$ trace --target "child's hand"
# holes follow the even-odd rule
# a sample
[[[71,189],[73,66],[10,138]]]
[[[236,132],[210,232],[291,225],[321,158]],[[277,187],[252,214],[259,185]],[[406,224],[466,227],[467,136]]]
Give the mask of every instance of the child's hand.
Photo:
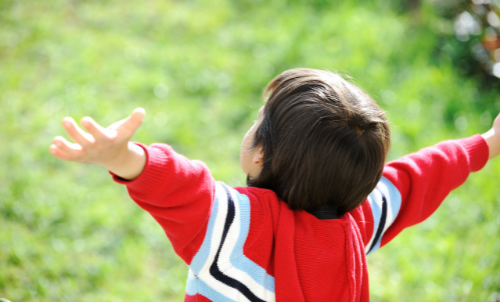
[[[487,132],[483,134],[482,133],[483,138],[487,141],[489,148],[489,159],[491,159],[499,155],[500,153],[500,113],[494,120],[492,128]]]
[[[82,118],[81,123],[88,133],[84,132],[71,117],[64,118],[62,122],[63,126],[68,134],[75,143],[68,142],[65,138],[58,136],[54,138],[49,150],[56,157],[64,160],[90,163],[102,166],[121,177],[128,179],[132,179],[138,176],[142,171],[146,162],[146,156],[144,151],[141,147],[129,142],[130,139],[141,124],[145,113],[144,109],[137,107],[129,117],[113,124],[107,128],[102,127],[89,117]]]

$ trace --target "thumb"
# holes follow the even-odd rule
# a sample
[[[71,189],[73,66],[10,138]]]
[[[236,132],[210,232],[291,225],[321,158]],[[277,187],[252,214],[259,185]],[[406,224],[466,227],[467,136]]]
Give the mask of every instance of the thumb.
[[[126,118],[116,122],[107,127],[107,129],[112,130],[116,130],[124,127],[131,128],[138,128],[142,122],[142,120],[145,114],[145,110],[142,108],[135,108],[129,117]]]
[[[142,123],[143,118],[145,115],[145,111],[144,109],[139,107],[139,108],[134,109],[132,113],[129,117],[124,120],[124,123],[118,126],[119,129],[129,133],[130,136],[132,136]]]
[[[132,137],[135,132],[142,123],[143,118],[145,114],[145,110],[142,108],[135,108],[131,115],[124,119],[114,123],[107,128],[107,129],[112,131],[112,136],[117,136],[128,138]]]
[[[134,109],[131,115],[130,114],[130,119],[133,124],[138,124],[137,128],[141,124],[146,112],[144,108],[139,107],[139,108]]]

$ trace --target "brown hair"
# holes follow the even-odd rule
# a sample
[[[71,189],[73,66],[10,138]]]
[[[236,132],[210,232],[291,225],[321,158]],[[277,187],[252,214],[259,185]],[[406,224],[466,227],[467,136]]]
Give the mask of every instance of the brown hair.
[[[300,68],[286,71],[274,78],[264,90],[263,97],[268,98],[264,108],[262,123],[256,131],[252,148],[259,146],[263,148],[264,157],[262,171],[255,179],[247,179],[248,185],[273,190],[281,200],[287,203],[290,209],[311,211],[326,204],[336,207],[339,216],[354,209],[364,202],[381,178],[384,164],[390,143],[390,134],[388,122],[382,110],[366,93],[337,74],[328,71]]]

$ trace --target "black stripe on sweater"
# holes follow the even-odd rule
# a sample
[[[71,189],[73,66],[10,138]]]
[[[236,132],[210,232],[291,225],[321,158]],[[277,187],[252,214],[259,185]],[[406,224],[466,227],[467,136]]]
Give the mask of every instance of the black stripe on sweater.
[[[375,246],[381,236],[385,226],[387,217],[387,202],[385,196],[382,196],[382,211],[380,220],[375,237],[368,252],[369,254]]]
[[[230,227],[234,220],[235,216],[235,208],[234,201],[231,196],[230,193],[224,185],[222,185],[228,198],[228,212],[226,218],[223,232],[220,245],[219,246],[214,261],[211,265],[209,270],[211,275],[217,280],[231,287],[236,289],[249,300],[259,302],[263,302],[265,301],[259,298],[245,285],[239,281],[228,276],[224,274],[219,269],[218,265],[217,265],[222,247],[225,241]]]

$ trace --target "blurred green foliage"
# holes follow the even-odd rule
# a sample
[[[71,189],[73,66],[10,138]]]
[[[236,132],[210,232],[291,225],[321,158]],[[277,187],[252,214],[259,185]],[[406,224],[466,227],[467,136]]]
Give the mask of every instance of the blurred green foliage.
[[[418,10],[400,9],[381,0],[340,3],[333,1],[240,0],[136,1],[61,1],[3,0],[0,4],[0,167],[0,296],[13,301],[182,301],[187,271],[186,266],[176,257],[160,227],[131,201],[123,187],[112,182],[107,172],[97,167],[60,161],[49,155],[48,147],[54,136],[64,134],[59,121],[65,116],[82,117],[88,114],[105,126],[126,116],[137,106],[145,107],[148,115],[134,139],[143,143],[166,142],[185,155],[206,162],[215,178],[234,186],[243,185],[245,177],[239,169],[239,144],[261,106],[260,93],[270,79],[283,70],[296,67],[306,67],[335,70],[350,75],[386,110],[392,125],[393,143],[390,160],[443,140],[463,137],[486,131],[500,108],[500,100],[495,89],[474,78],[468,78],[452,60],[455,45],[443,44],[443,31],[453,27],[453,22],[436,14],[432,3],[422,2]],[[390,244],[368,258],[372,301],[486,301],[500,291],[500,195],[498,191],[499,159],[472,176],[464,186],[453,192],[440,209],[427,221],[404,232]]]
[[[475,77],[485,86],[498,89],[500,86],[498,79],[500,76],[500,1],[496,0],[447,0],[441,1],[431,0],[434,11],[448,21],[446,22],[435,22],[434,27],[441,35],[440,45],[437,51],[446,52],[450,56],[453,62],[461,73],[470,77]]]

